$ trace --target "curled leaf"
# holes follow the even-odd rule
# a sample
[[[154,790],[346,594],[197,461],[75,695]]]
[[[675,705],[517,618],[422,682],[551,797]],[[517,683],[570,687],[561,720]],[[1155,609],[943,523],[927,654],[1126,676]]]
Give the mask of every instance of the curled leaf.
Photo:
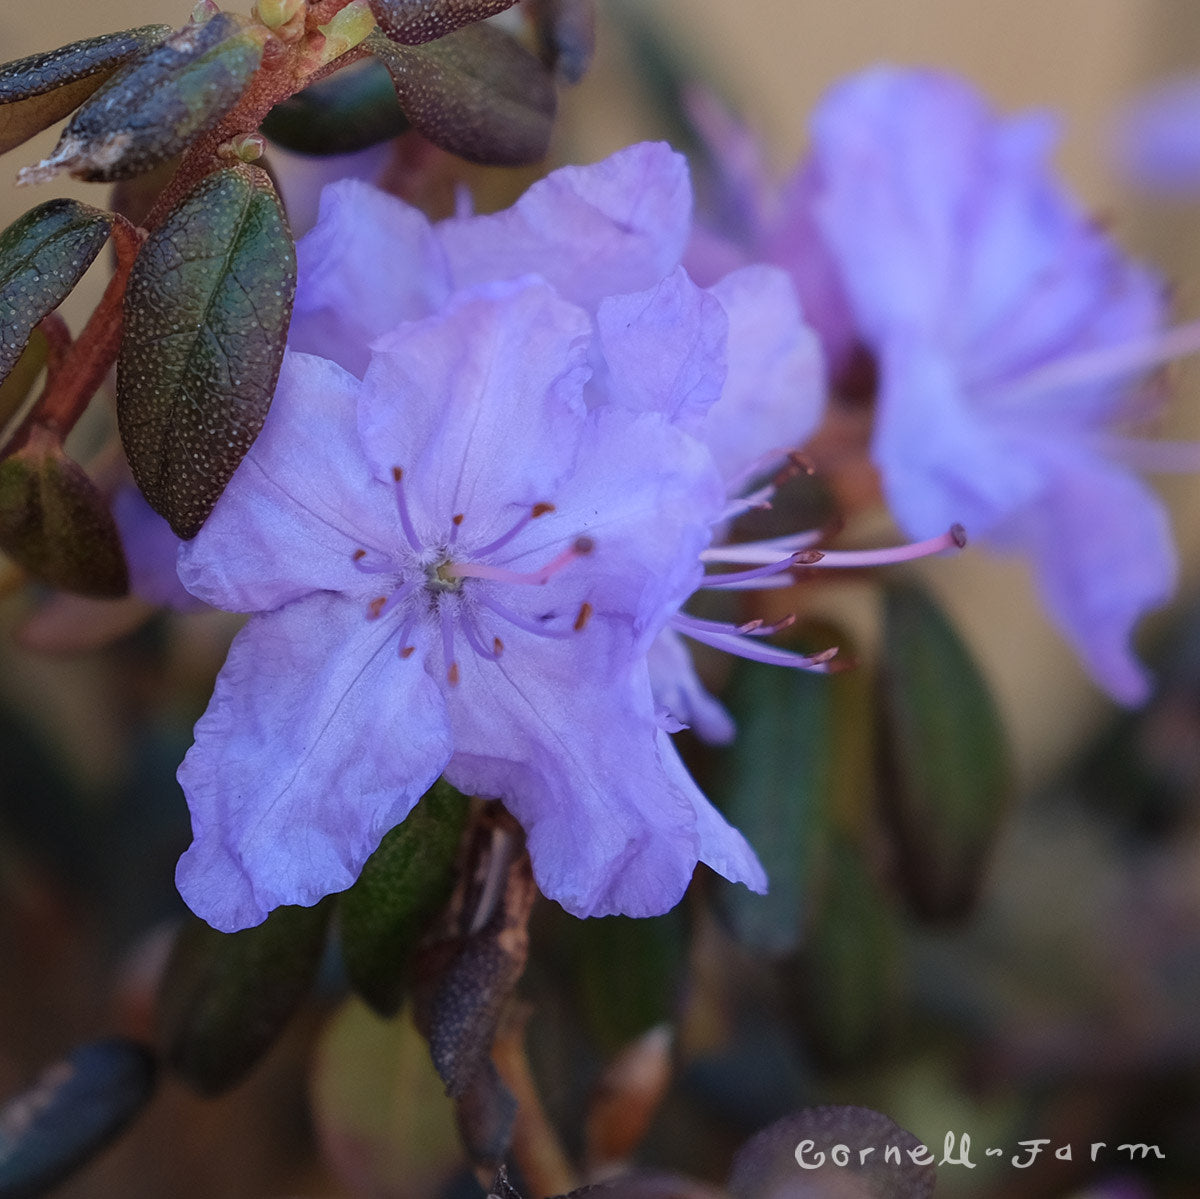
[[[401,46],[375,31],[365,41],[366,48],[387,66],[402,108],[415,128],[435,144],[467,160],[488,165],[525,165],[542,159],[548,148],[557,101],[552,79],[543,64],[500,29],[475,24],[424,46]]]
[[[402,823],[388,833],[365,865],[356,884],[341,896],[339,907],[342,953],[353,988],[380,1014],[391,1015],[400,1007],[408,980],[410,959],[421,935],[449,898],[453,887],[453,867],[468,814],[468,801],[440,779]]]
[[[165,517],[179,537],[194,537],[263,425],[282,360],[296,278],[295,252],[279,202],[266,174],[257,168],[241,165],[215,172],[203,179],[148,238],[134,265],[125,297],[125,330],[118,362],[118,418],[122,439],[136,481],[151,505]]]
[[[390,39],[405,45],[422,44],[442,37],[464,26],[474,23],[510,8],[517,0],[369,0],[370,9],[379,25]]]
[[[139,175],[181,152],[195,139],[213,127],[237,102],[261,62],[264,34],[246,27],[242,19],[223,11],[201,25],[189,24],[112,77],[74,114],[50,158],[20,173],[20,183],[41,183],[64,171],[87,181],[114,181]]]
[[[13,1197],[45,1194],[110,1142],[142,1109],[152,1094],[155,1078],[154,1061],[146,1049],[134,1042],[115,1038],[81,1045],[61,1061],[50,1067],[30,1090],[10,1100],[0,1111],[0,1195]]]
[[[944,613],[923,591],[911,586],[890,586],[885,594],[885,618],[878,701],[880,720],[880,791],[885,815],[895,834],[900,881],[916,912],[929,918],[953,918],[967,913],[978,895],[987,862],[1011,799],[1012,781],[1007,743],[998,712],[984,677]]]
[[[0,462],[0,548],[34,577],[47,584],[84,595],[99,597],[120,597],[128,591],[128,572],[117,529],[103,498],[82,469],[65,454],[58,439],[47,430],[35,428],[24,446]]]
[[[18,361],[36,325],[66,298],[99,252],[111,231],[113,216],[71,199],[54,199],[37,206],[0,233],[0,380],[6,377]]]
[[[326,902],[311,908],[283,907],[275,909],[261,925],[235,933],[220,933],[193,917],[178,938],[163,980],[160,1002],[160,1037],[166,1062],[201,1094],[219,1094],[240,1082],[270,1048],[310,990],[323,950],[330,907]]]
[[[0,65],[0,154],[13,148],[72,112],[111,76],[118,68],[165,39],[172,29],[164,25],[148,25],[127,31],[98,36]]]
[[[378,60],[370,59],[355,64],[313,84],[275,106],[261,125],[262,134],[289,151],[311,155],[327,155],[351,153],[397,136],[410,127],[386,68]]]

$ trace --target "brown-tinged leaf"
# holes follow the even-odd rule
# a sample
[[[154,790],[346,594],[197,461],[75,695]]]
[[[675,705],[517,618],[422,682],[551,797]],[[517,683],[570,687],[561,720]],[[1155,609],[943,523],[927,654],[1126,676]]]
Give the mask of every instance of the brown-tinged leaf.
[[[6,377],[18,361],[36,325],[68,296],[109,237],[113,216],[72,199],[50,199],[22,216],[0,234],[0,380]]]
[[[933,1194],[937,1171],[932,1152],[915,1137],[882,1113],[864,1107],[832,1105],[805,1109],[776,1122],[746,1142],[735,1157],[727,1187],[731,1199],[928,1199]]]
[[[510,8],[517,0],[369,0],[369,6],[378,24],[390,39],[405,45],[422,44],[442,37],[464,26],[474,23]]]
[[[145,1048],[126,1039],[113,1038],[82,1045],[47,1070],[31,1089],[9,1100],[0,1111],[0,1194],[7,1199],[44,1195],[99,1152],[141,1111],[153,1093],[156,1073],[154,1060]]]
[[[211,128],[235,105],[260,64],[265,32],[247,26],[245,19],[222,11],[203,24],[190,23],[113,76],[75,113],[50,158],[19,173],[21,183],[41,183],[64,171],[87,181],[115,181],[141,174],[181,152],[195,139]]]
[[[102,35],[0,65],[0,154],[13,148],[72,112],[111,76],[118,68],[162,41],[173,31],[167,25],[148,25],[127,31]]]
[[[279,907],[261,925],[233,933],[218,932],[197,918],[190,918],[177,939],[163,979],[159,1012],[161,1049],[167,1064],[201,1094],[218,1094],[240,1083],[272,1046],[311,988],[323,951],[331,905],[325,901],[312,907]]]
[[[207,175],[148,238],[134,265],[125,297],[125,331],[117,366],[118,418],[122,438],[136,482],[152,505],[184,539],[195,536],[261,428],[267,413],[282,359],[296,281],[295,253],[282,210],[267,176],[257,168],[241,165]]]
[[[365,865],[356,884],[341,895],[338,906],[343,958],[351,984],[376,1011],[387,1016],[399,1009],[409,980],[410,960],[420,938],[450,896],[454,884],[453,867],[469,811],[468,800],[440,779],[401,824],[389,832]]]
[[[475,24],[421,47],[399,46],[376,31],[367,38],[364,46],[387,66],[404,112],[415,127],[433,143],[467,160],[488,165],[525,165],[543,159],[549,144],[557,100],[551,76],[543,64],[500,29]]]
[[[66,455],[58,438],[46,430],[35,427],[25,445],[0,462],[0,548],[34,577],[47,584],[84,595],[117,598],[128,591],[128,572],[117,528],[102,496],[83,470]]]

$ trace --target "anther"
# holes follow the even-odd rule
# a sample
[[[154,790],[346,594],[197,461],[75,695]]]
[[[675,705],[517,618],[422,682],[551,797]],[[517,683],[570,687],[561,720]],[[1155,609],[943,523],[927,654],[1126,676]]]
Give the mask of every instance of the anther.
[[[589,602],[585,601],[581,605],[573,625],[575,631],[580,632],[585,628],[593,612],[593,607]]]
[[[387,596],[379,596],[370,601],[368,608],[368,618],[372,620],[378,619],[387,601]]]
[[[534,504],[530,514],[532,519],[536,519],[542,516],[553,512],[556,510],[553,504],[542,502]]]
[[[413,644],[402,647],[399,654],[400,658],[406,660],[411,657],[414,652],[416,647]]]
[[[447,680],[449,685],[456,686],[459,682],[460,676],[459,667],[457,662],[451,662],[447,670]]]

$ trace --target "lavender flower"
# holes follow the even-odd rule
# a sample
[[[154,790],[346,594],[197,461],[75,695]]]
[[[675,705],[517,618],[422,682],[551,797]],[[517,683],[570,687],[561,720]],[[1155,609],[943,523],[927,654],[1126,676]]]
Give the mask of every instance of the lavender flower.
[[[1136,385],[1146,369],[1172,352],[1162,336],[1163,290],[1158,278],[1125,257],[1065,192],[1046,165],[1055,130],[1040,115],[1000,121],[965,83],[939,73],[879,68],[834,88],[812,117],[813,150],[773,204],[758,199],[741,229],[749,245],[790,270],[811,322],[822,335],[834,383],[845,390],[861,347],[869,351],[878,378],[872,452],[890,508],[908,534],[924,538],[958,520],[975,540],[1031,559],[1046,609],[1098,681],[1123,702],[1143,700],[1148,681],[1129,644],[1139,616],[1166,600],[1175,585],[1175,554],[1162,504],[1125,466],[1124,425],[1146,415]],[[715,260],[711,246],[701,246],[700,266]]]
[[[555,172],[506,213],[430,224],[415,210],[362,184],[346,182],[327,190],[318,226],[304,242],[292,340],[266,427],[198,537],[181,551],[180,575],[193,593],[214,605],[254,614],[235,642],[179,775],[192,809],[195,842],[179,864],[178,885],[191,906],[220,929],[247,927],[280,903],[308,903],[352,883],[367,856],[441,772],[462,791],[501,798],[524,826],[540,888],[574,914],[658,914],[678,901],[698,860],[758,891],[766,882],[754,854],[694,787],[666,734],[677,722],[651,687],[650,666],[669,627],[791,665],[822,664],[754,641],[758,629],[689,627],[679,608],[703,578],[702,553],[729,510],[721,460],[698,437],[718,428],[717,400],[742,395],[749,425],[767,409],[780,419],[780,397],[754,392],[817,378],[812,344],[778,271],[746,271],[712,291],[698,288],[677,265],[690,228],[690,189],[682,161],[663,146],[639,146],[592,167]],[[812,403],[789,417],[800,436],[816,421]],[[769,574],[785,572],[795,555],[777,550]]]

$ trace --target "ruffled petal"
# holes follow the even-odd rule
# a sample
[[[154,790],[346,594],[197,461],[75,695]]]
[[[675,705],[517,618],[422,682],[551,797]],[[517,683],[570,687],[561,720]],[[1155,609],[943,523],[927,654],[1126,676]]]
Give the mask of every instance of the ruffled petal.
[[[298,281],[289,339],[291,347],[328,358],[360,377],[368,364],[370,342],[404,320],[419,319],[438,309],[450,294],[447,263],[427,218],[417,209],[360,180],[341,180],[322,191],[318,224],[297,243]]]
[[[230,931],[258,924],[279,904],[308,904],[351,885],[384,833],[400,822],[441,771],[451,750],[444,704],[436,686],[416,663],[401,661],[385,626],[368,622],[358,604],[321,593],[252,619],[236,638],[179,774],[192,814],[194,841],[179,863],[176,884],[190,908],[219,930]]]
[[[592,310],[604,296],[644,290],[666,277],[679,264],[691,222],[691,188],[685,159],[662,143],[642,143],[628,147],[591,166],[561,168],[530,187],[512,208],[496,214],[447,220],[436,227],[457,288],[535,273],[551,283],[561,296]]]
[[[1145,484],[1114,465],[1068,452],[1047,473],[1052,480],[1044,496],[996,534],[995,541],[1000,548],[1019,548],[1033,557],[1041,598],[1054,621],[1076,650],[1093,676],[1115,699],[1133,706],[1148,697],[1150,678],[1132,650],[1132,636],[1139,619],[1168,600],[1176,585],[1177,559],[1165,508]]]
[[[180,578],[191,593],[215,606],[245,612],[270,610],[316,590],[363,596],[372,583],[355,569],[352,555],[360,548],[387,548],[395,538],[395,504],[392,492],[373,477],[358,440],[356,410],[362,384],[331,361],[289,351],[285,356],[272,406],[261,432],[197,537],[181,546],[179,564]]]
[[[700,855],[700,841],[693,804],[665,769],[646,676],[622,685],[598,665],[618,654],[621,635],[596,619],[576,641],[551,643],[532,636],[514,637],[499,662],[466,662],[462,683],[447,696],[457,749],[444,774],[449,782],[468,793],[501,798],[526,831],[535,877],[542,892],[578,917],[617,914],[649,917],[669,910],[681,898]]]
[[[662,629],[651,644],[647,657],[652,690],[657,708],[680,726],[690,728],[703,740],[711,744],[726,744],[733,740],[737,730],[728,711],[707,691],[696,673],[691,655],[681,637],[672,628]]]
[[[525,508],[551,500],[558,480],[572,467],[586,417],[582,398],[590,324],[585,314],[534,279],[485,286],[457,297],[439,315],[405,325],[379,341],[365,379],[359,426],[363,444],[379,479],[391,479],[394,468],[400,467],[418,531],[434,540],[446,533],[455,514],[466,515],[461,533],[467,544],[484,544],[513,523],[513,504]]]
[[[598,306],[596,322],[603,372],[597,371],[596,384],[607,402],[631,409],[660,412],[689,429],[698,425],[721,393],[726,374],[726,345],[729,335],[729,320],[720,300],[696,286],[681,267],[653,287],[636,293],[606,297]]]
[[[710,289],[729,317],[728,370],[719,403],[711,407],[698,433],[713,453],[723,477],[729,479],[771,450],[802,447],[819,424],[825,405],[825,371],[820,345],[813,330],[802,320],[792,283],[781,270],[764,266],[748,266],[729,275]]]

